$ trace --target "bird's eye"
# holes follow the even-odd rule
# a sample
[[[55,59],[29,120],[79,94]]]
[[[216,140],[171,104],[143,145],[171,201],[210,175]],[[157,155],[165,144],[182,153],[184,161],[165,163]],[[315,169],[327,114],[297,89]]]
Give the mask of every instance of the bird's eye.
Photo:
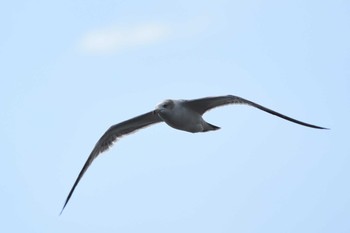
[[[168,104],[164,104],[163,106],[164,108],[168,108]]]

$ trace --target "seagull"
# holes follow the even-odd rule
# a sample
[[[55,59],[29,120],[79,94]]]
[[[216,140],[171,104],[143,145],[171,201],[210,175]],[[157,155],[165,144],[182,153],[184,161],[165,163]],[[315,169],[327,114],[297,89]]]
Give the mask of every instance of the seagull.
[[[61,211],[61,214],[69,201],[77,185],[95,158],[100,154],[110,148],[113,144],[115,142],[123,136],[129,134],[147,126],[157,123],[164,122],[171,127],[180,130],[193,133],[211,131],[220,129],[221,128],[205,121],[201,116],[207,111],[220,106],[231,104],[245,104],[256,108],[289,121],[308,127],[318,129],[328,129],[300,121],[284,115],[256,103],[240,97],[232,95],[208,97],[190,100],[176,100],[168,99],[159,104],[154,110],[122,122],[111,126],[102,136],[97,142],[79,174],[66,199],[63,207]]]

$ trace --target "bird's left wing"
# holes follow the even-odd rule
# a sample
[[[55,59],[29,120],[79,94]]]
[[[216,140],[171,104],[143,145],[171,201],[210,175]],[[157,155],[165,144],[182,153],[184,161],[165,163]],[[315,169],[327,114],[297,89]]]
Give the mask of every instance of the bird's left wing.
[[[62,212],[69,201],[74,191],[80,180],[91,164],[96,157],[101,153],[105,151],[112,146],[114,142],[116,142],[119,138],[123,136],[131,133],[139,129],[143,128],[152,124],[158,123],[162,121],[156,113],[155,111],[149,112],[112,126],[106,131],[98,141],[89,156],[87,160],[79,174],[76,180],[67,197],[63,207],[61,211]]]
[[[251,101],[237,96],[232,95],[229,95],[225,96],[209,97],[197,99],[185,101],[184,104],[188,106],[189,108],[202,115],[203,114],[207,111],[213,108],[229,104],[245,104],[259,109],[268,113],[279,117],[292,122],[308,127],[320,129],[328,129],[323,127],[322,127],[303,122],[287,116],[270,109]]]

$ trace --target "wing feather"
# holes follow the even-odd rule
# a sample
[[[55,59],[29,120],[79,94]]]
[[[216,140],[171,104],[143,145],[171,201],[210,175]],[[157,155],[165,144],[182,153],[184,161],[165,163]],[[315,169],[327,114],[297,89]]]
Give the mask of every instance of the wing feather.
[[[100,154],[110,148],[113,144],[115,142],[120,138],[125,135],[132,133],[139,129],[143,128],[152,124],[158,123],[162,121],[157,114],[153,111],[141,115],[133,118],[115,125],[111,126],[102,136],[98,141],[89,156],[78,176],[67,197],[61,212],[62,213],[65,207],[69,201],[76,187],[83,176],[95,158]]]
[[[304,126],[313,128],[322,129],[328,129],[323,127],[322,127],[303,122],[287,116],[270,109],[258,104],[243,98],[236,96],[232,95],[228,95],[226,96],[208,97],[186,101],[186,105],[193,110],[199,113],[199,114],[203,114],[207,111],[213,108],[229,104],[246,104],[259,109],[266,112],[284,119]]]

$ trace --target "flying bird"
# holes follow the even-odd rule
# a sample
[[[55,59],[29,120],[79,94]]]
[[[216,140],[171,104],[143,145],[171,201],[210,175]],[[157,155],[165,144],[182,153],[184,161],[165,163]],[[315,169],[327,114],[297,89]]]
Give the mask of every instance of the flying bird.
[[[84,165],[70,191],[66,199],[61,212],[62,213],[70,199],[76,187],[84,174],[95,158],[101,153],[105,151],[113,145],[113,143],[123,136],[150,125],[157,123],[164,122],[171,127],[176,129],[193,133],[210,131],[219,129],[221,128],[205,121],[202,116],[205,112],[216,107],[231,104],[245,104],[251,106],[289,121],[308,127],[319,129],[328,129],[300,121],[284,115],[248,100],[234,95],[228,95],[226,96],[209,97],[190,100],[173,100],[169,99],[164,101],[157,106],[155,110],[146,113],[114,125],[107,130],[97,142]]]

